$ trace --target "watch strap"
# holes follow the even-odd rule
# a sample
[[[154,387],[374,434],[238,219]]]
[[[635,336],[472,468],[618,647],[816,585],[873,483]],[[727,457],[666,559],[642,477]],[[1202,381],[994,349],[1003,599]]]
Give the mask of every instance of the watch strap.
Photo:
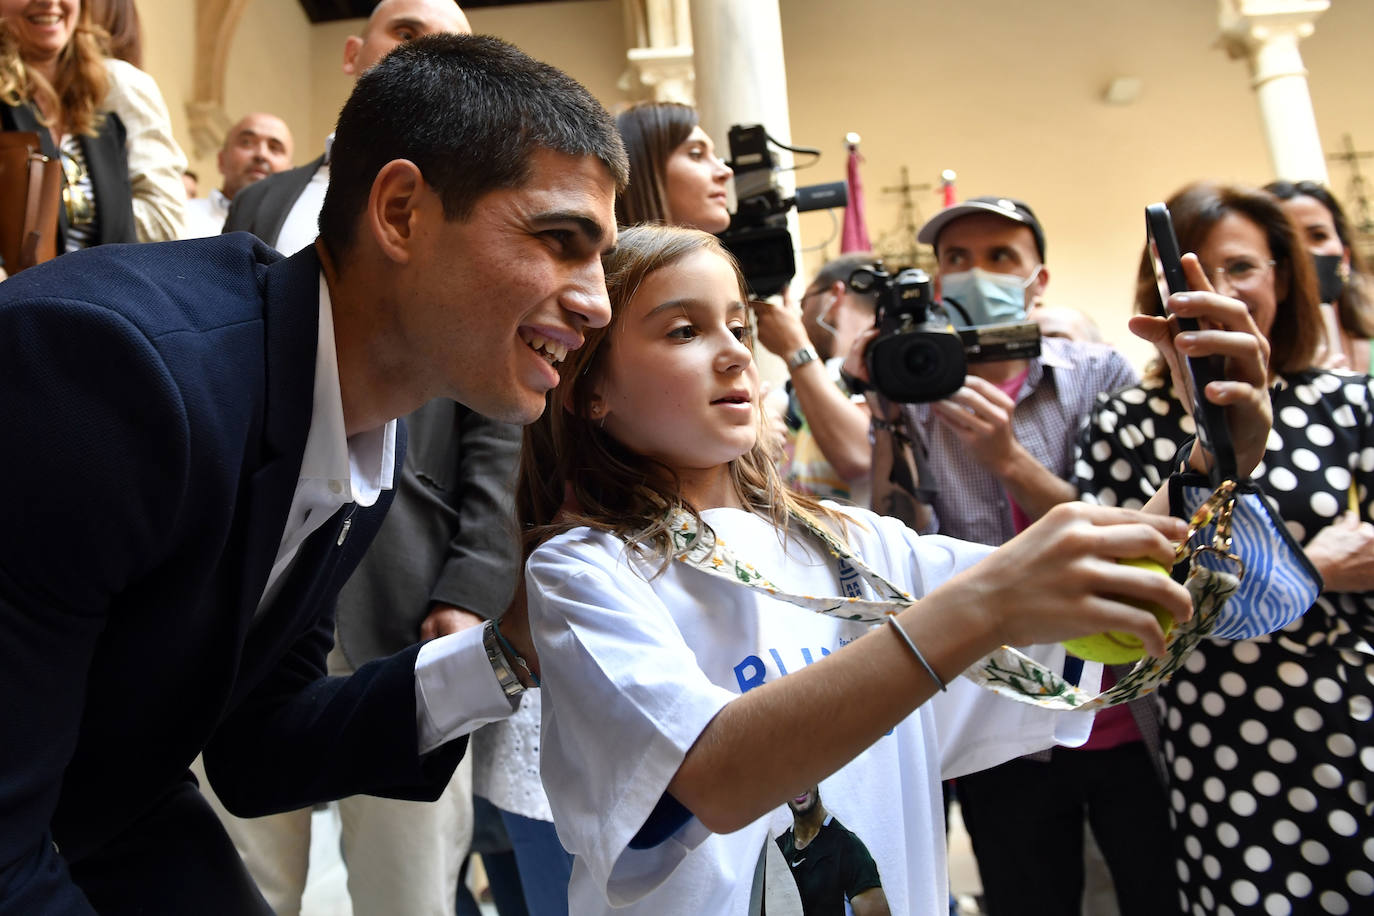
[[[488,619],[483,625],[483,643],[494,674],[506,696],[512,700],[518,698],[525,690],[512,666],[507,661],[497,638],[496,624]]]
[[[817,360],[819,357],[814,347],[809,344],[795,351],[787,360],[789,370],[795,370],[808,363]]]

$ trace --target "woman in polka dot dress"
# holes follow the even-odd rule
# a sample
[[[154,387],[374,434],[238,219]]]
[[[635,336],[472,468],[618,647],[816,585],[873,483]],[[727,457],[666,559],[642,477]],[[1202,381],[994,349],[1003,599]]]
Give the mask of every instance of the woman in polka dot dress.
[[[1321,325],[1310,263],[1296,233],[1276,202],[1263,192],[1201,183],[1184,189],[1168,202],[1183,251],[1195,251],[1219,292],[1243,300],[1270,341],[1274,424],[1264,461],[1254,472],[1327,586],[1314,607],[1282,632],[1244,642],[1214,641],[1199,648],[1160,696],[1182,909],[1186,914],[1374,913],[1374,816],[1369,791],[1374,762],[1374,524],[1374,382],[1357,374],[1313,369]],[[1084,498],[1123,507],[1141,504],[1169,477],[1179,445],[1195,430],[1167,378],[1153,369],[1141,385],[1103,396],[1080,440],[1075,473]],[[1154,271],[1144,262],[1137,290],[1137,311],[1161,314]]]

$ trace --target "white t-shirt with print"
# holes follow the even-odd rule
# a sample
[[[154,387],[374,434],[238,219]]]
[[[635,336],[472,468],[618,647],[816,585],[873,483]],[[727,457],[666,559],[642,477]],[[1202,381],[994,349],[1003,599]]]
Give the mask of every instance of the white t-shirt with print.
[[[694,817],[658,847],[634,851],[628,845],[654,809],[692,744],[720,709],[743,691],[798,669],[864,634],[868,626],[820,615],[677,562],[655,578],[660,560],[629,557],[621,539],[583,528],[554,538],[535,551],[527,566],[530,619],[543,674],[542,776],[562,843],[576,858],[569,897],[571,912],[651,914],[747,914],[753,873],[763,843],[793,822],[786,805],[733,834],[712,834]],[[1056,743],[1081,745],[1091,726],[1091,713],[1058,714],[1002,699],[960,678],[819,786],[825,808],[857,836],[875,859],[891,912],[936,915],[949,910],[940,780],[989,767]],[[915,597],[924,594],[987,554],[990,549],[938,536],[918,536],[899,521],[856,509],[844,509],[861,524],[851,526],[846,538],[868,565]],[[702,516],[729,548],[780,587],[810,595],[840,595],[837,562],[806,537],[783,546],[768,520],[739,510],[715,508]],[[1057,645],[1035,647],[1029,654],[1053,668],[1063,667],[1064,649]],[[1093,691],[1101,667],[1089,664],[1082,686]]]

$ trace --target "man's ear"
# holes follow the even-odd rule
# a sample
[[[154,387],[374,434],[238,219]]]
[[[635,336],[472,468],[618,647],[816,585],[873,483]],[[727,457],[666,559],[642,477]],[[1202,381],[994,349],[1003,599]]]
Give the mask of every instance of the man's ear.
[[[358,36],[349,36],[344,44],[342,69],[343,73],[351,77],[357,77],[357,56],[363,44],[363,39]]]
[[[365,214],[366,227],[385,256],[397,263],[408,263],[411,258],[422,206],[427,195],[433,196],[417,166],[408,160],[399,159],[389,162],[380,169],[373,181]]]

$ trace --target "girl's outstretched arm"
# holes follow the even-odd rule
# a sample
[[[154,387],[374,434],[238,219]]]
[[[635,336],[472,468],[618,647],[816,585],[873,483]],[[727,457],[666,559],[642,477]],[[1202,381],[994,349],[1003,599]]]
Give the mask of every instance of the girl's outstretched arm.
[[[1149,653],[1162,653],[1164,637],[1153,614],[1125,602],[1158,603],[1181,621],[1191,616],[1191,602],[1185,589],[1165,576],[1116,564],[1115,559],[1146,556],[1171,565],[1174,541],[1184,537],[1185,523],[1171,517],[1074,503],[1058,506],[1026,531],[898,615],[898,621],[942,679],[950,680],[997,646],[1047,643],[1112,629],[1141,637]],[[693,744],[667,789],[713,832],[737,830],[833,773],[927,700],[938,688],[891,626],[883,626],[811,665],[745,693],[724,706]]]

